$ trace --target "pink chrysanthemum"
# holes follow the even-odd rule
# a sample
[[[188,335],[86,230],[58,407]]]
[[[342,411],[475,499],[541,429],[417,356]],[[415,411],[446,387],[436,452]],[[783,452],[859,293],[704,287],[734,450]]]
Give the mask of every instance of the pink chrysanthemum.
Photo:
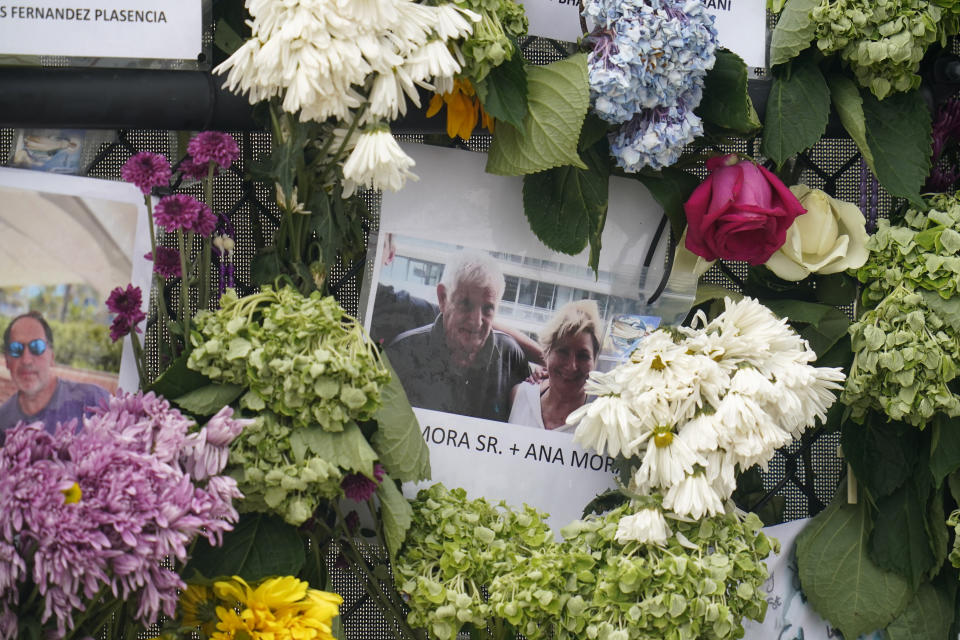
[[[212,131],[205,131],[196,135],[188,144],[187,150],[195,162],[206,166],[211,160],[223,168],[228,168],[239,155],[239,147],[231,135],[222,132]]]
[[[130,157],[121,169],[121,175],[124,180],[137,186],[143,194],[149,194],[153,187],[168,186],[171,175],[171,167],[165,156],[148,152],[141,152]]]
[[[193,231],[198,235],[202,237],[210,237],[215,229],[217,222],[217,217],[206,205],[201,203],[202,207],[198,212],[196,220],[189,230]]]
[[[187,455],[188,431],[193,423],[155,394],[119,394],[86,418],[83,431],[74,434],[74,424],[60,424],[53,435],[47,433],[41,423],[21,424],[7,432],[6,442],[0,452],[0,640],[11,640],[23,631],[9,615],[12,607],[26,619],[39,618],[52,637],[62,637],[74,624],[74,615],[91,607],[108,606],[98,600],[105,593],[137,603],[136,619],[149,626],[160,613],[173,617],[177,601],[177,590],[186,586],[165,559],[185,562],[189,545],[201,534],[217,545],[238,517],[231,500],[241,497],[232,478],[214,475],[204,485],[197,484],[179,462]],[[218,414],[206,435],[220,446],[228,446],[236,425],[231,424],[229,410]],[[34,586],[39,596],[30,611],[20,609],[19,593],[29,593]]]
[[[341,486],[347,498],[359,502],[364,502],[373,496],[378,486],[382,481],[385,474],[384,467],[377,462],[374,466],[374,479],[371,479],[364,475],[359,473],[355,473],[345,476],[341,482]]]
[[[112,340],[116,341],[128,334],[133,330],[140,332],[136,325],[143,321],[147,317],[141,309],[142,295],[140,288],[128,283],[127,288],[115,287],[106,301],[107,308],[113,313],[117,314],[111,325],[110,334]]]
[[[179,163],[179,169],[184,176],[196,180],[202,180],[208,177],[209,164],[195,161],[192,157],[188,156]],[[216,167],[214,173],[218,173]]]
[[[160,199],[154,210],[154,218],[157,224],[166,230],[172,232],[181,229],[188,231],[193,229],[202,210],[205,206],[194,197],[186,194],[173,194]]]
[[[156,257],[153,252],[149,252],[143,257],[154,262],[153,271],[165,278],[177,277],[181,276],[181,269],[179,251],[173,248],[158,246],[156,249]]]

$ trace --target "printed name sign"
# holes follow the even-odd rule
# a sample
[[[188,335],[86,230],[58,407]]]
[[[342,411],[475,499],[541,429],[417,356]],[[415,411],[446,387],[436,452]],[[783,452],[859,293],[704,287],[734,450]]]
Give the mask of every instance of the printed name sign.
[[[739,55],[749,67],[766,67],[766,17],[765,0],[701,0],[707,12],[714,16],[720,45]],[[519,0],[524,6],[529,22],[529,34],[575,43],[583,34],[581,25],[578,0]]]
[[[84,4],[84,0],[43,0],[31,4],[0,3],[0,55],[39,55],[85,58],[100,58],[196,60],[202,51],[202,3],[197,0],[166,0],[152,4],[119,0],[93,0],[92,4]]]

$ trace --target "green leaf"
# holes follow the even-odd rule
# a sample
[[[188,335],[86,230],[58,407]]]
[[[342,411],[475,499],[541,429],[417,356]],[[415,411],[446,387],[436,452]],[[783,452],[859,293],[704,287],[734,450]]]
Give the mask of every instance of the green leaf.
[[[197,416],[210,416],[216,413],[225,406],[232,402],[242,394],[245,388],[237,384],[210,384],[187,393],[174,399],[174,403],[183,409]]]
[[[949,637],[950,627],[955,615],[954,594],[947,588],[938,589],[932,583],[924,583],[919,588],[915,596],[903,612],[886,629],[888,640],[941,640]]]
[[[270,247],[260,249],[251,261],[250,269],[251,275],[251,283],[256,286],[267,284],[273,284],[275,280],[283,271],[283,266],[275,247]]]
[[[716,62],[705,78],[702,100],[696,110],[697,114],[707,123],[742,134],[749,134],[759,129],[761,125],[747,90],[748,69],[745,63],[738,55],[725,49],[717,49],[716,54]]]
[[[299,574],[305,560],[304,546],[296,529],[276,516],[259,513],[242,514],[233,530],[224,534],[222,547],[211,547],[204,537],[199,539],[193,554],[186,567],[183,575],[189,578],[194,570],[209,579],[224,576],[238,575],[248,582],[255,582],[267,577]]]
[[[937,412],[931,422],[931,441],[930,470],[936,487],[940,487],[946,477],[960,469],[960,418],[951,418]]]
[[[814,145],[825,132],[830,110],[830,94],[825,80],[818,66],[810,55],[792,60],[789,64],[774,71],[774,76],[767,104],[762,147],[762,153],[775,161],[778,167],[782,167],[788,158]]]
[[[580,138],[578,142],[578,150],[582,152],[592,147],[605,138],[611,127],[608,123],[594,113],[590,112],[586,117],[580,133]]]
[[[866,125],[862,99],[859,88],[855,81],[845,75],[839,74],[831,74],[826,78],[830,89],[832,104],[842,124],[855,143],[871,170],[875,172],[874,160],[866,139]]]
[[[233,28],[228,21],[221,19],[216,22],[215,33],[213,43],[215,46],[229,56],[239,48],[245,42],[245,38],[241,37]]]
[[[929,488],[918,489],[916,483],[908,481],[891,494],[877,500],[877,510],[870,539],[871,558],[882,568],[893,571],[907,578],[916,589],[923,578],[933,567],[936,561],[926,527],[925,519]]]
[[[401,383],[385,353],[381,353],[381,358],[391,374],[390,382],[381,389],[381,406],[374,415],[378,427],[371,440],[372,445],[388,474],[402,482],[426,480],[430,478],[429,452],[421,434],[419,424],[406,396]]]
[[[602,138],[596,145],[583,154],[589,164],[589,171],[570,166],[559,167],[523,177],[523,198],[524,212],[532,230],[545,245],[553,250],[572,255],[580,253],[594,237],[598,240],[604,224],[608,205],[609,166],[606,139]]]
[[[528,108],[522,130],[505,123],[497,127],[489,152],[486,171],[498,175],[525,175],[564,165],[570,165],[583,169],[587,168],[577,154],[577,142],[589,103],[589,89],[585,54],[578,54],[544,66],[527,66]]]
[[[845,273],[837,273],[826,275],[816,275],[814,279],[816,283],[815,295],[818,302],[836,307],[850,304],[854,301],[858,288],[858,281],[853,277]]]
[[[646,186],[655,200],[662,206],[671,223],[671,228],[676,238],[680,238],[686,225],[686,216],[684,208],[684,204],[689,198],[693,191],[700,183],[699,178],[683,170],[671,167],[667,167],[655,174],[641,173],[635,177]]]
[[[508,123],[515,128],[522,131],[528,107],[527,98],[527,75],[521,55],[515,55],[493,68],[487,76],[475,86],[478,97],[484,110],[499,121]]]
[[[319,425],[295,429],[290,436],[290,442],[296,461],[300,462],[305,459],[308,450],[315,455],[335,464],[344,469],[360,473],[368,477],[373,478],[373,465],[377,458],[376,452],[372,449],[357,424],[352,421],[345,425],[343,431],[337,432],[324,431]]]
[[[870,412],[862,425],[851,421],[844,422],[841,432],[841,444],[846,461],[850,464],[858,480],[875,500],[891,494],[909,480],[916,470],[921,442],[918,430],[904,423],[887,421],[886,416]]]
[[[798,573],[802,587],[813,609],[849,638],[855,638],[864,633],[885,627],[902,612],[914,595],[907,580],[897,574],[882,570],[869,558],[867,547],[869,523],[864,513],[865,504],[848,505],[841,499],[836,500],[810,522],[797,538]]]
[[[948,555],[949,549],[949,535],[948,528],[945,524],[947,517],[944,509],[945,487],[941,486],[932,492],[926,515],[925,524],[930,544],[930,548],[935,558],[934,564],[928,573],[927,578],[933,578],[939,573]]]
[[[709,301],[716,300],[723,301],[727,296],[733,301],[739,301],[743,299],[743,295],[740,292],[728,289],[719,285],[704,282],[698,285],[695,299],[692,306],[695,307]]]
[[[820,0],[788,0],[771,36],[770,51],[770,65],[772,66],[785,63],[796,56],[809,46],[815,34],[816,24],[811,18],[811,11],[820,4]]]
[[[837,344],[839,340],[847,335],[850,322],[846,314],[835,308],[828,312],[816,323],[804,328],[800,332],[801,337],[807,340],[810,346],[819,357],[824,355]]]
[[[396,486],[393,480],[386,475],[377,490],[377,495],[380,501],[381,509],[381,518],[385,540],[391,559],[395,558],[405,538],[412,521],[413,513],[412,507]]]
[[[951,328],[955,332],[960,333],[960,296],[955,296],[948,299],[944,299],[937,293],[927,290],[922,290],[918,291],[923,298],[925,306],[932,311]]]
[[[147,387],[146,391],[152,391],[166,398],[176,398],[184,395],[196,389],[212,384],[210,378],[187,367],[187,361],[189,357],[189,350],[181,353],[153,383]]]
[[[866,139],[874,160],[875,173],[882,186],[893,196],[905,198],[917,206],[925,207],[919,193],[930,170],[932,149],[931,134],[931,117],[920,90],[906,93],[896,93],[879,102],[871,93],[863,93],[863,105],[866,127]]]

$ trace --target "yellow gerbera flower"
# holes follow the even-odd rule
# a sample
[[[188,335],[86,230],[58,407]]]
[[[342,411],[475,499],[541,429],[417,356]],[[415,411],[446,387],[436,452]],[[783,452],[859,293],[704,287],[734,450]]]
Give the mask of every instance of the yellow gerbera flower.
[[[338,615],[338,605],[342,603],[342,598],[337,594],[311,589],[307,583],[290,576],[266,579],[255,588],[250,587],[242,578],[235,576],[230,580],[215,583],[214,589],[224,603],[236,603],[239,611],[220,606],[216,610],[218,620],[217,629],[210,637],[214,640],[236,640],[249,638],[253,640],[332,640],[331,625],[332,618]]]
[[[433,94],[426,114],[428,118],[436,115],[446,104],[447,110],[446,129],[449,137],[454,138],[458,136],[468,141],[480,118],[483,127],[492,132],[494,128],[494,119],[487,114],[483,109],[472,85],[468,79],[455,79],[453,92],[443,94]]]
[[[215,632],[217,619],[216,609],[218,603],[211,588],[205,585],[189,584],[180,597],[178,605],[181,623],[188,627],[198,627],[208,636]]]

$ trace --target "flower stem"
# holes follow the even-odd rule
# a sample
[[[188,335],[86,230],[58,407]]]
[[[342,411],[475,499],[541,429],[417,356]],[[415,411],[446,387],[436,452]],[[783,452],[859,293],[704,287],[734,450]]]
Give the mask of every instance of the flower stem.
[[[201,266],[199,275],[200,291],[198,309],[207,309],[209,304],[210,290],[211,237],[205,237],[202,241]],[[206,203],[213,213],[213,181],[216,164],[212,159],[209,163],[207,179],[204,182],[204,195]]]
[[[180,298],[179,319],[183,328],[183,333],[184,349],[186,347],[189,331],[190,312],[189,305],[189,273],[187,269],[186,245],[182,229],[176,229],[181,269]],[[192,240],[192,231],[190,240]]]

